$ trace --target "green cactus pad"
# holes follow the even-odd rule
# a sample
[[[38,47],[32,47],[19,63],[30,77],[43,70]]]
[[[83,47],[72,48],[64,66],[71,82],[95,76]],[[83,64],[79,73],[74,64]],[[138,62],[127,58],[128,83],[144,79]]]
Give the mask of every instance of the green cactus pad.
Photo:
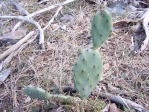
[[[27,86],[24,90],[25,93],[32,98],[42,100],[48,100],[51,96],[52,95],[41,88],[31,86]]]
[[[25,93],[30,97],[34,99],[43,100],[53,100],[57,101],[62,102],[73,104],[76,102],[80,102],[82,100],[80,98],[76,97],[69,96],[65,95],[57,94],[51,94],[42,89],[43,88],[34,87],[30,85],[31,86],[27,86],[24,90]]]
[[[96,49],[101,46],[101,44],[107,40],[112,30],[112,18],[110,14],[107,10],[103,10],[101,11],[96,13],[94,17],[92,18],[91,31],[92,36],[93,40],[93,48]]]
[[[98,50],[90,49],[88,50],[87,50],[81,53],[77,62],[74,66],[73,69],[74,75],[73,79],[74,83],[74,85],[76,89],[80,94],[80,97],[83,99],[88,97],[99,81],[101,76],[103,65],[103,64],[100,53],[99,54]]]

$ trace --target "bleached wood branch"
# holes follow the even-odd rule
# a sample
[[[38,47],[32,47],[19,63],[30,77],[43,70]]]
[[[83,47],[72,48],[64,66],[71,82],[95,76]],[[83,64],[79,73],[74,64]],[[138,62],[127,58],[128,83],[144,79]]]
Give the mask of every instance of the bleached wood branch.
[[[11,3],[21,14],[22,15],[27,15],[31,14],[17,3],[14,1],[15,2],[11,2]]]
[[[77,0],[67,0],[61,3],[56,4],[48,7],[35,12],[31,14],[30,14],[26,16],[30,18],[33,17],[38,16],[40,14],[53,9],[57,7],[59,7],[70,3],[75,1]],[[20,26],[23,22],[20,22],[22,23],[19,23]]]
[[[44,44],[44,34],[43,30],[39,24],[39,23],[30,18],[21,16],[0,16],[1,19],[16,19],[24,21],[26,21],[33,24],[33,26],[34,24],[36,28],[37,27],[40,33],[39,45],[40,44]]]
[[[10,54],[14,51],[16,50],[24,43],[30,38],[33,36],[34,32],[35,31],[32,31],[30,32],[23,38],[18,42],[12,46],[7,50],[1,54],[0,55],[0,61]]]
[[[129,107],[134,109],[140,112],[147,112],[147,110],[142,106],[134,102],[127,99],[121,98],[123,97],[113,95],[109,93],[105,93],[99,92],[99,96],[104,98],[108,98],[112,101],[119,104],[127,106],[129,106]]]
[[[59,7],[54,15],[51,19],[43,29],[44,32],[49,26],[50,26],[52,22],[54,22],[55,17],[57,16],[59,12],[62,8],[62,7],[63,6]]]
[[[35,12],[27,16],[27,17],[31,17],[38,16],[40,14],[55,8],[58,7],[68,4],[77,0],[67,0],[61,3],[56,4],[48,7]]]
[[[37,16],[40,14],[55,8],[61,6],[68,4],[77,0],[67,0],[61,3],[56,4],[43,9],[35,12],[24,17],[22,16],[1,16],[0,18],[6,19],[10,18],[8,19],[15,19],[24,20],[21,22],[17,23],[14,29],[13,30],[13,31],[20,26],[23,22],[23,21],[27,21],[35,25],[38,29],[40,33],[39,45],[40,44],[44,44],[44,33],[41,27],[38,23],[39,22],[36,22],[31,18]],[[48,26],[52,23],[52,19],[51,22],[50,20],[47,26]],[[20,8],[19,5],[18,8]],[[46,29],[45,27],[44,31]]]
[[[12,32],[16,31],[22,24],[22,21],[19,21],[14,27],[12,30]]]
[[[51,0],[43,0],[38,3],[39,4],[41,4],[49,1]]]
[[[26,48],[27,45],[30,44],[36,39],[37,35],[33,36],[33,38],[29,39],[27,42],[20,46],[20,48],[15,51],[12,52],[5,60],[0,63],[0,71],[4,68],[6,68],[9,64],[13,58],[14,57],[20,53],[20,51],[21,51],[25,48]]]
[[[23,15],[28,15],[31,14],[17,3],[15,2],[11,2],[12,5]],[[14,31],[22,25],[22,21],[19,21],[14,27],[12,30],[12,33]]]
[[[144,41],[142,46],[141,47],[141,51],[142,51],[147,47],[149,40],[149,9],[148,9],[143,16],[143,24],[146,35],[146,39]]]

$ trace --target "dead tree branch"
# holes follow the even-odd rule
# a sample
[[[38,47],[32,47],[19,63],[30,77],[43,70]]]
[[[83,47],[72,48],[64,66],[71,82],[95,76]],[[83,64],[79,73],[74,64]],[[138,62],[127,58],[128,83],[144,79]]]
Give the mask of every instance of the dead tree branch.
[[[149,40],[149,8],[145,13],[142,18],[143,18],[143,24],[146,35],[146,39],[144,41],[142,46],[141,47],[141,51],[142,51],[147,47]]]
[[[127,99],[121,98],[123,97],[113,95],[109,93],[104,93],[100,92],[99,95],[99,96],[104,98],[108,98],[112,101],[119,104],[127,106],[129,106],[129,107],[134,109],[140,112],[147,112],[145,111],[146,109],[144,107],[134,102]]]
[[[15,2],[11,2],[11,3],[21,14],[22,15],[27,15],[31,14],[17,3],[14,1]]]
[[[44,44],[44,34],[43,30],[39,24],[39,23],[30,18],[21,16],[0,16],[1,19],[17,19],[22,21],[26,21],[34,25],[36,26],[34,27],[37,27],[40,33],[39,45],[40,43],[41,45]]]
[[[56,12],[52,18],[43,29],[43,31],[44,31],[50,26],[52,22],[54,22],[55,17],[57,16],[59,12],[62,8],[62,6],[58,8]]]
[[[31,14],[17,3],[15,2],[11,2],[14,7],[22,14],[20,15],[28,15]],[[21,26],[22,22],[23,21],[19,21],[14,27],[12,31],[14,31],[19,27]]]
[[[5,60],[0,63],[0,71],[4,68],[6,68],[9,64],[13,58],[14,57],[18,55],[24,48],[26,48],[27,45],[30,44],[36,39],[37,35],[34,35],[36,36],[32,36],[34,37],[32,38],[22,45],[21,44],[20,48],[15,51],[12,52]]]
[[[75,1],[77,0],[67,0],[61,3],[56,4],[43,9],[35,12],[27,16],[27,17],[31,17],[38,16],[40,14],[53,9],[57,7],[59,7],[70,3]]]
[[[10,54],[14,51],[16,50],[25,42],[30,38],[33,36],[34,32],[35,31],[32,31],[30,32],[23,38],[18,42],[12,46],[7,50],[1,54],[0,55],[0,61]],[[1,66],[1,65],[0,64],[0,66]]]
[[[59,7],[70,3],[75,1],[77,0],[67,0],[61,3],[50,6],[41,10],[40,10],[28,15],[28,13],[26,17],[31,18],[39,15],[40,14],[53,9],[57,7]],[[21,23],[17,23],[20,25],[24,22],[19,22]]]

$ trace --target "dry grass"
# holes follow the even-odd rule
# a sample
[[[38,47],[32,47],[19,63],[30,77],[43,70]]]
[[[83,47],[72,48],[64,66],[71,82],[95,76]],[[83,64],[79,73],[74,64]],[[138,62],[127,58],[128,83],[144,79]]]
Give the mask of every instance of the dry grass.
[[[27,97],[22,90],[24,86],[29,84],[41,87],[48,91],[55,85],[60,88],[67,86],[73,86],[72,77],[73,76],[72,69],[78,55],[79,49],[85,49],[91,47],[90,24],[91,18],[99,8],[98,6],[92,6],[82,1],[72,3],[64,7],[60,15],[56,19],[55,21],[47,31],[46,34],[46,51],[39,50],[37,42],[34,42],[21,52],[20,52],[18,56],[14,58],[10,65],[13,66],[14,70],[13,74],[6,80],[4,84],[0,85],[0,97],[3,101],[0,105],[1,109],[0,110],[4,109],[10,111],[19,107],[27,111],[29,105],[36,101],[34,100],[30,101],[29,103],[25,103],[25,100]],[[119,31],[119,32],[111,34],[110,38],[104,43],[100,49],[99,49],[103,57],[105,67],[103,75],[104,79],[101,84],[97,87],[104,91],[108,91],[109,93],[118,94],[123,97],[134,101],[144,106],[149,109],[149,59],[149,47],[140,55],[138,54],[133,57],[129,57],[130,35],[125,31]],[[21,1],[25,8],[31,12],[33,12],[38,9],[49,6],[64,0],[52,0],[45,5],[37,5],[37,2],[32,0],[27,0],[25,1]],[[5,20],[1,20],[0,27],[0,35],[10,31],[17,22],[16,20],[11,21]],[[55,9],[36,18],[40,21],[43,28],[45,22],[51,18],[55,11]],[[61,17],[66,14],[71,14],[74,20],[66,22],[61,21]],[[61,26],[65,25],[67,30],[58,29],[54,32],[55,26]],[[118,91],[113,91],[110,85],[112,85],[118,88]],[[24,25],[25,27],[33,29],[26,22]],[[63,109],[60,105],[56,110],[59,111]],[[0,51],[1,52],[5,50],[3,46]],[[115,21],[117,20],[113,19]]]

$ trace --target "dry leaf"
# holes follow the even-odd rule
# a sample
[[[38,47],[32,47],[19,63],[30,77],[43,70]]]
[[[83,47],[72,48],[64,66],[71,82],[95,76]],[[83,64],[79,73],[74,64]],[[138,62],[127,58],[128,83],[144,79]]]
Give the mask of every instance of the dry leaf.
[[[56,24],[52,24],[51,26],[53,31],[55,31],[59,29],[60,27],[60,25]]]
[[[26,35],[27,30],[22,28],[16,31],[7,33],[1,36],[0,37],[0,46],[1,46],[6,43],[13,44],[14,44],[20,39]]]
[[[69,14],[65,14],[60,20],[64,22],[65,23],[69,21],[73,21],[74,19],[74,17],[73,16]]]
[[[31,98],[29,96],[25,99],[25,103],[29,103],[31,100]]]
[[[53,43],[47,42],[47,49],[50,50],[57,50],[58,48],[58,44],[57,43]]]
[[[61,29],[63,30],[67,30],[66,25],[61,25]]]
[[[107,62],[105,65],[104,63],[104,69],[105,71],[109,70],[110,66]]]
[[[120,89],[116,87],[115,88],[112,84],[108,84],[108,89],[109,89],[111,93],[119,93],[120,91]]]
[[[19,29],[19,30],[12,32],[7,33],[1,36],[0,35],[0,40],[5,39],[21,39],[24,35],[25,37],[26,32],[28,31],[22,28]]]
[[[121,16],[125,14],[126,12],[126,7],[124,2],[122,1],[115,1],[117,2],[112,2],[107,8],[108,11],[118,16]]]
[[[4,82],[8,76],[9,76],[12,71],[12,70],[13,69],[10,68],[6,69],[0,72],[0,85],[2,81],[3,82]]]

